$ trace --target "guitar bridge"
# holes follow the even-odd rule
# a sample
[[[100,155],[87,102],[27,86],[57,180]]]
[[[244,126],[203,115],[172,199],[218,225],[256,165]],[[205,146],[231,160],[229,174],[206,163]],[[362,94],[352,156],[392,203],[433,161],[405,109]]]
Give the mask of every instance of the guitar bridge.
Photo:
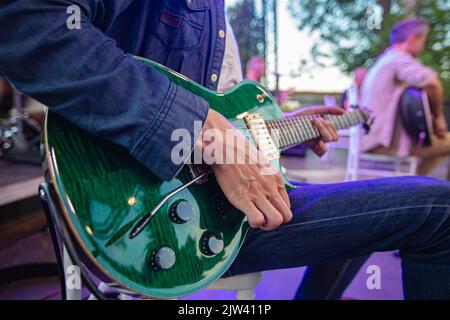
[[[244,120],[257,147],[259,151],[263,153],[269,161],[279,159],[280,155],[278,148],[274,142],[270,133],[263,118],[260,114],[248,114],[244,116]]]

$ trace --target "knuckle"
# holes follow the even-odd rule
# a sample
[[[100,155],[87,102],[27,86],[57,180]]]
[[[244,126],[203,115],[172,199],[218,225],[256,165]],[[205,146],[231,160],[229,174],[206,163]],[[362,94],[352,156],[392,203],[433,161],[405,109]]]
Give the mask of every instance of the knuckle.
[[[273,227],[271,228],[276,228],[280,226],[283,222],[284,220],[280,213],[270,218],[268,222],[268,226]]]
[[[283,220],[281,216],[280,216],[276,218],[274,217],[272,218],[262,227],[266,230],[273,230],[279,227],[283,222]]]
[[[262,216],[258,216],[258,217],[249,218],[249,223],[252,228],[258,228],[264,225],[265,221],[265,220]]]
[[[277,183],[279,187],[283,186],[284,188],[284,182],[280,175],[281,174],[277,174],[276,176],[275,174],[275,178]]]

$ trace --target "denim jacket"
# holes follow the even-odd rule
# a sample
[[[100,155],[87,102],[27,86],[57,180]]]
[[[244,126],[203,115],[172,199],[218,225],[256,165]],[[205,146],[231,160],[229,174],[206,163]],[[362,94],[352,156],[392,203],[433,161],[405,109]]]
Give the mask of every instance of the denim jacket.
[[[22,92],[34,98],[78,126],[93,134],[114,142],[128,149],[132,156],[143,164],[157,176],[166,180],[173,178],[182,166],[171,162],[171,151],[176,142],[170,141],[173,129],[184,128],[190,131],[195,144],[194,121],[204,121],[209,109],[206,101],[169,82],[167,77],[140,62],[133,59],[132,55],[142,56],[163,64],[176,71],[211,89],[216,89],[225,48],[225,32],[224,0],[19,0],[1,0],[0,5],[0,74],[8,79]],[[72,8],[79,9],[79,28],[69,28],[67,23],[74,12]]]

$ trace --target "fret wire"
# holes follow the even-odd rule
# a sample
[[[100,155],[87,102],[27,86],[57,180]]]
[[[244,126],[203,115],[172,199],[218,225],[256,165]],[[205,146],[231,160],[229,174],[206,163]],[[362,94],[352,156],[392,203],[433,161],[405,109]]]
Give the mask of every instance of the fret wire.
[[[299,131],[295,123],[295,122],[290,119],[289,118],[287,122],[288,122],[291,129],[291,131],[293,135],[294,139],[293,144],[295,144],[302,140],[299,134]]]
[[[349,112],[346,114],[349,125],[349,127],[353,125],[353,115],[352,117],[353,112]]]
[[[307,141],[308,139],[308,130],[305,122],[303,117],[298,117],[297,116],[296,121],[301,129],[301,142]]]
[[[335,121],[336,125],[338,128],[340,130],[345,128],[341,120],[341,116],[335,116]]]
[[[297,120],[299,124],[302,128],[302,134],[303,134],[302,138],[303,142],[309,140],[310,132],[309,134],[309,129],[307,125],[307,123],[303,117],[299,118]]]
[[[310,136],[309,129],[306,119],[303,117],[299,117],[298,120],[303,129],[304,137],[303,136],[303,141],[307,141],[310,140]]]
[[[338,129],[343,129],[344,127],[341,121],[341,117],[339,116],[335,116],[335,125],[336,125]]]
[[[293,135],[293,133],[290,126],[287,121],[283,121],[283,124],[287,133],[288,133],[289,139],[289,144],[293,144],[292,143],[295,139]]]
[[[309,122],[308,120],[308,125],[311,130],[311,136],[310,138],[312,139],[320,137],[320,133],[316,126],[313,123],[316,117],[312,116],[308,116]]]
[[[309,117],[304,117],[306,118],[302,118],[301,121],[303,124],[305,128],[306,138],[305,136],[305,141],[307,141],[313,139],[314,134],[313,131],[313,126]]]
[[[333,115],[330,116],[331,120],[331,121],[335,126],[338,130],[342,129],[341,125],[339,121],[339,116]]]
[[[294,139],[293,142],[296,143],[299,141],[298,130],[296,130],[295,123],[292,121],[288,119],[288,121],[287,122],[291,132]]]
[[[290,145],[290,139],[289,134],[286,129],[286,127],[282,121],[280,121],[281,131],[284,137],[285,145]]]
[[[293,144],[295,144],[296,140],[295,133],[292,127],[289,122],[290,121],[285,121],[285,125],[289,133],[291,139],[290,142],[291,146]]]
[[[365,121],[364,120],[362,117],[362,114],[360,110],[359,109],[356,113],[356,116],[358,123],[359,124]]]
[[[356,112],[354,110],[353,112],[349,112],[351,123],[352,126],[357,124],[359,122],[356,116]]]
[[[352,110],[352,112],[349,112],[349,119],[351,126],[355,125],[357,122],[356,117],[355,119],[355,114]]]
[[[350,127],[354,125],[354,123],[353,112],[349,112],[348,115],[349,128]]]
[[[298,118],[294,118],[294,121],[297,125],[299,129],[298,132],[299,130],[300,137],[300,141],[298,142],[302,142],[306,140],[307,135],[305,131],[304,125],[302,123],[301,119]]]
[[[336,120],[339,124],[339,129],[345,129],[345,126],[343,121],[342,120],[342,116],[336,116]]]
[[[300,124],[298,122],[296,118],[292,118],[294,119],[289,119],[291,123],[295,133],[296,137],[296,143],[300,143],[302,141],[303,137],[302,128]]]
[[[363,120],[360,119],[360,112],[359,110],[355,110],[354,112],[353,110],[353,116],[356,122],[359,123]]]
[[[282,127],[280,126],[281,127],[277,127],[278,133],[280,138],[281,144],[282,142],[283,146],[285,146],[287,142],[286,137],[286,135]]]
[[[346,127],[346,128],[351,127],[351,122],[349,117],[350,111],[348,114],[347,112],[344,116],[344,120]]]

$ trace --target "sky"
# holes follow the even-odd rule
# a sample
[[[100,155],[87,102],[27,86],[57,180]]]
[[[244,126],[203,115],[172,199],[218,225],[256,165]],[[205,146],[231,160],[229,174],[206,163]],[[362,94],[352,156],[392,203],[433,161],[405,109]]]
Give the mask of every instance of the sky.
[[[299,31],[294,18],[290,15],[287,4],[289,0],[278,1],[278,34],[279,40],[279,71],[282,76],[280,82],[280,86],[282,90],[293,88],[299,91],[314,91],[337,92],[343,91],[349,87],[351,83],[351,79],[347,76],[341,73],[337,67],[322,68],[318,67],[310,73],[297,75],[293,77],[290,76],[291,71],[296,71],[299,67],[301,59],[312,60],[310,52],[312,45],[312,38],[307,32]],[[237,0],[225,0],[226,5],[233,5]]]

